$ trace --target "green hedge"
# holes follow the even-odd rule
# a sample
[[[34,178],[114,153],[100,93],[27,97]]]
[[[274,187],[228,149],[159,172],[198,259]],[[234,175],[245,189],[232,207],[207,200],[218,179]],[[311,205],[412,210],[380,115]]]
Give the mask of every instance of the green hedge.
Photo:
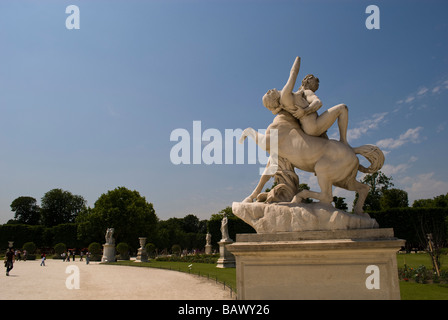
[[[212,255],[202,254],[197,254],[193,255],[179,256],[175,255],[163,257],[158,257],[154,260],[159,261],[182,262],[195,263],[207,263],[216,264],[219,257],[219,254]]]
[[[406,240],[406,250],[413,248],[425,249],[427,241],[426,235],[432,232],[434,244],[438,247],[447,247],[448,212],[448,208],[415,208],[409,207],[407,208],[397,208],[380,211],[369,212],[369,215],[376,220],[381,228],[393,228],[396,237]]]
[[[34,242],[38,248],[51,247],[58,243],[65,243],[70,248],[80,248],[86,246],[87,244],[77,239],[77,224],[73,223],[66,224],[61,224],[50,228],[40,225],[8,224],[0,225],[0,249],[4,249],[8,246],[8,241],[14,241],[14,248],[22,248],[26,242]]]
[[[22,248],[25,243],[30,242],[34,242],[37,247],[42,247],[46,245],[44,238],[45,227],[38,225],[11,224],[10,224],[0,225],[0,247],[2,250],[8,248],[8,241],[14,241],[14,248]]]

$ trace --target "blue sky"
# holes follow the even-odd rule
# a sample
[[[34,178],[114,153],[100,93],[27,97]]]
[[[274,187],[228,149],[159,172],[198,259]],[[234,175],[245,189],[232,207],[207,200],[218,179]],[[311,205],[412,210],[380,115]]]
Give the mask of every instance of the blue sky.
[[[9,205],[18,196],[31,196],[39,200],[49,189],[60,188],[83,196],[92,207],[100,195],[119,186],[139,191],[154,207],[160,220],[194,214],[204,219],[250,194],[258,181],[260,164],[174,165],[170,159],[170,149],[177,143],[169,140],[172,130],[183,128],[192,133],[193,121],[201,121],[202,131],[213,127],[224,135],[225,129],[266,128],[273,119],[273,114],[262,106],[261,99],[266,90],[283,87],[295,57],[300,55],[302,62],[299,78],[311,72],[320,78],[319,96],[323,102],[323,110],[343,102],[349,106],[349,141],[351,145],[376,144],[386,153],[386,160],[383,172],[392,177],[395,186],[408,192],[411,205],[415,199],[430,198],[448,192],[447,146],[448,126],[448,26],[446,1],[258,1],[248,0],[120,1],[42,0],[18,1],[2,0],[0,8],[0,224],[14,217]],[[365,8],[372,3],[380,8],[380,30],[367,30]],[[73,4],[80,8],[80,30],[67,30],[65,8]],[[312,174],[298,172],[301,180],[318,189]],[[350,205],[354,194],[336,188],[334,194],[345,197]],[[329,130],[329,136],[338,139],[337,126]]]

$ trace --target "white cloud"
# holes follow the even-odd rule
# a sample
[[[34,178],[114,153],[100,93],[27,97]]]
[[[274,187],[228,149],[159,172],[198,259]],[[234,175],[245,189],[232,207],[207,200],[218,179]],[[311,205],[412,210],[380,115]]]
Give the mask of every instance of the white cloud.
[[[422,95],[426,93],[429,89],[425,87],[421,88],[417,93],[417,95]]]
[[[446,80],[436,85],[431,91],[433,94],[440,93],[445,90],[448,89],[448,80]]]
[[[390,176],[401,172],[405,172],[406,170],[410,168],[410,164],[406,163],[405,163],[394,166],[389,164],[385,164],[382,168],[381,170],[386,176]]]
[[[411,166],[412,168],[412,163],[418,160],[418,158],[414,156],[411,156],[408,162],[396,165],[385,164],[382,168],[381,170],[385,175],[389,176],[397,174],[406,172]]]
[[[365,120],[359,123],[358,127],[353,129],[348,129],[347,134],[348,140],[354,140],[359,138],[370,130],[372,130],[376,129],[385,118],[388,113],[389,112],[383,112],[385,113],[374,114],[371,119]]]
[[[445,81],[434,84],[427,87],[427,86],[420,87],[416,92],[409,94],[407,98],[401,99],[396,102],[396,105],[409,104],[417,101],[415,101],[417,98],[420,99],[428,93],[431,92],[432,94],[441,93],[443,90],[448,89],[448,80],[445,80]]]
[[[408,192],[409,202],[411,206],[414,200],[434,198],[434,197],[442,194],[446,194],[448,190],[448,182],[438,180],[434,178],[435,172],[429,172],[431,173],[422,174],[415,177],[408,177],[404,178],[399,181],[404,187],[404,191]]]
[[[391,138],[383,139],[377,142],[376,144],[379,148],[394,149],[395,149],[405,144],[410,142],[414,143],[418,143],[421,141],[420,137],[420,133],[423,128],[424,127],[417,127],[413,129],[408,129],[405,133],[401,134],[397,139]]]
[[[438,125],[436,131],[438,133],[442,132],[442,130],[443,132],[445,128],[447,123],[445,120],[444,122]]]
[[[415,98],[416,97],[410,96],[403,102],[408,103],[412,102]]]

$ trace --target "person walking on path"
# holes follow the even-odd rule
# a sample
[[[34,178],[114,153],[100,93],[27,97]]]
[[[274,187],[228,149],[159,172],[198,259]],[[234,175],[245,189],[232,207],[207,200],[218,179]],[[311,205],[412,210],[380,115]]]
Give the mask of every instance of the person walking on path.
[[[90,260],[90,252],[87,252],[86,255],[86,264],[89,264]]]
[[[14,251],[11,247],[6,253],[5,265],[6,269],[6,276],[9,276],[9,272],[13,269],[13,266],[15,259]]]
[[[41,256],[41,262],[40,266],[45,266],[45,261],[46,257],[45,253],[42,253]]]

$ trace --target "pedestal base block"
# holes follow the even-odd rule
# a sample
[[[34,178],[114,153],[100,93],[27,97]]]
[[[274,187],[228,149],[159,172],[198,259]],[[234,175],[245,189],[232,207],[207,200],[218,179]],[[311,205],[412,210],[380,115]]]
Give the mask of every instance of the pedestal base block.
[[[136,262],[147,262],[149,261],[147,252],[145,248],[139,248],[137,253]]]
[[[115,255],[116,255],[115,249],[115,245],[113,244],[103,244],[103,255],[101,259],[101,262],[112,262],[116,261]]]
[[[218,242],[220,249],[220,257],[217,262],[217,268],[235,268],[236,264],[235,263],[235,256],[227,250],[229,244],[230,245],[235,242],[231,241],[221,241],[219,242]]]
[[[360,229],[352,230],[317,231],[292,232],[269,234],[243,234],[237,235],[237,241],[226,247],[236,257],[238,299],[245,300],[280,299],[342,299],[400,299],[396,258],[396,252],[403,246],[405,241],[395,238],[393,234],[393,229]]]

